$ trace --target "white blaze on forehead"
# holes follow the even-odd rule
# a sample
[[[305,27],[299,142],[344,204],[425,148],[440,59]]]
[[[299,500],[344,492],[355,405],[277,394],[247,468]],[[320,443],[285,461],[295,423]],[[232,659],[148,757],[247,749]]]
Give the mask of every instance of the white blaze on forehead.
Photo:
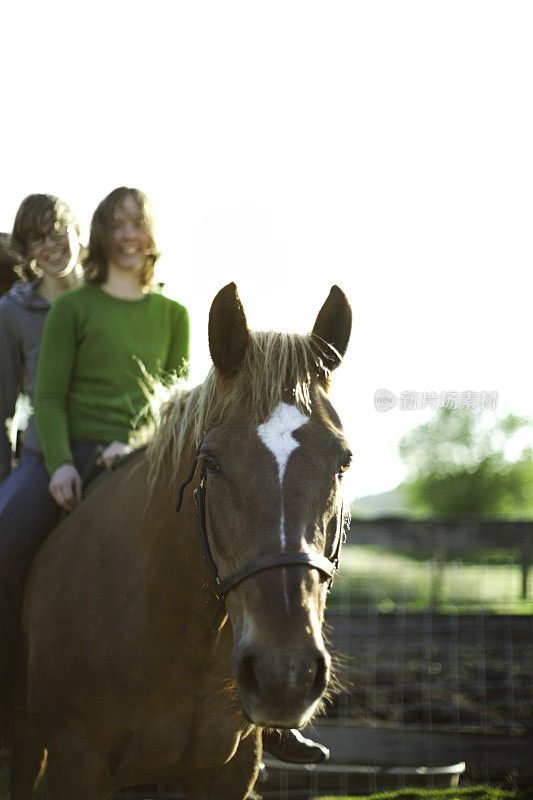
[[[281,402],[276,408],[266,423],[258,425],[258,435],[262,442],[274,456],[277,461],[279,481],[281,487],[288,459],[291,453],[299,446],[299,442],[292,436],[293,432],[308,422],[309,418],[299,411],[296,406]],[[284,503],[282,497],[280,513],[280,539],[283,552],[286,547]],[[283,591],[287,610],[289,607],[289,602],[286,581],[286,570],[283,569]]]
[[[281,484],[289,456],[300,444],[291,434],[307,422],[309,418],[299,411],[296,406],[281,402],[276,408],[267,422],[258,426],[258,434],[261,440],[273,454],[277,462],[279,478]]]

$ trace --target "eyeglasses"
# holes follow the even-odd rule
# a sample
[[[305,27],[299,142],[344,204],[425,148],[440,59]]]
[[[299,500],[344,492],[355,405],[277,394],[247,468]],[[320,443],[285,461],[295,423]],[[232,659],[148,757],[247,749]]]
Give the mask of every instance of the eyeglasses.
[[[45,244],[47,237],[53,242],[58,241],[67,236],[68,230],[66,226],[58,226],[40,235],[34,234],[29,236],[26,243],[28,250],[35,250]]]

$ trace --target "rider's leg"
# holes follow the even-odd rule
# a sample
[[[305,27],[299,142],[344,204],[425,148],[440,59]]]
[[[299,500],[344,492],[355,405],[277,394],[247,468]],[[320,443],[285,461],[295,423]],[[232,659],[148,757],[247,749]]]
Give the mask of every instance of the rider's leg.
[[[49,477],[41,456],[33,451],[23,450],[19,464],[0,486],[0,725],[4,726],[9,722],[12,691],[12,684],[18,638],[21,598],[26,575],[36,550],[59,519],[60,510],[48,491]],[[0,729],[0,736],[9,732]]]
[[[0,485],[0,739],[9,735],[8,727],[11,719],[11,707],[20,625],[20,614],[25,581],[34,556],[43,541],[59,521],[62,510],[54,501],[48,490],[50,480],[42,454],[24,448],[18,465]],[[98,443],[82,441],[72,441],[72,453],[76,467],[80,474],[93,455]]]

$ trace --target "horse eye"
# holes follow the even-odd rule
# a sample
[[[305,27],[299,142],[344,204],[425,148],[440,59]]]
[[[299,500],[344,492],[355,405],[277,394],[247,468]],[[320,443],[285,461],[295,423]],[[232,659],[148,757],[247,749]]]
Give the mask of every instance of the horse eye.
[[[213,474],[217,475],[220,474],[221,470],[218,464],[214,458],[207,454],[204,458],[204,466],[206,470],[209,474]]]
[[[344,456],[342,461],[339,466],[338,473],[341,477],[343,473],[347,471],[351,464],[352,460],[352,454],[349,450]]]

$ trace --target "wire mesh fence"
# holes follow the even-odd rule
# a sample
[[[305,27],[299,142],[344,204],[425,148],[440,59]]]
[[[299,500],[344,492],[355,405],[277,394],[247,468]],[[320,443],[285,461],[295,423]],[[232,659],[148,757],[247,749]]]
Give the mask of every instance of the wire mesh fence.
[[[513,786],[533,781],[533,583],[529,568],[533,546],[533,524],[464,519],[420,522],[393,519],[353,523],[341,561],[341,572],[328,604],[327,622],[332,648],[339,658],[337,670],[343,689],[328,705],[326,721],[318,723],[315,730],[333,746],[333,760],[369,768],[366,781],[359,776],[356,790],[372,792],[379,788],[412,785],[412,768],[427,776],[431,785],[438,785],[437,770],[464,762],[466,766],[462,782],[490,782]],[[339,775],[338,792],[353,782]],[[383,771],[393,769],[396,777],[383,780]]]

